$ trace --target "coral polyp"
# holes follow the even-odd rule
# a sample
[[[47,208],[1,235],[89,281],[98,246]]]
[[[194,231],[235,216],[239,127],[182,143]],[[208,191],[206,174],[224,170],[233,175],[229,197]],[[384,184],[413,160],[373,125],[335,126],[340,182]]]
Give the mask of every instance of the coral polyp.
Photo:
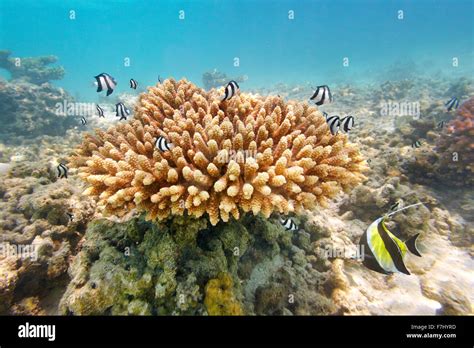
[[[357,147],[347,141],[347,137],[341,134],[334,136],[330,133],[324,118],[316,108],[300,102],[284,102],[280,97],[263,97],[242,93],[225,102],[221,100],[222,90],[204,91],[186,80],[176,81],[168,79],[140,96],[134,118],[127,123],[121,123],[105,131],[97,130],[95,135],[88,135],[71,159],[72,165],[79,168],[80,177],[90,185],[84,193],[98,198],[98,204],[108,213],[121,215],[135,208],[147,212],[148,218],[161,220],[171,215],[189,215],[199,217],[207,213],[211,224],[216,225],[219,220],[228,221],[230,216],[238,219],[242,211],[269,217],[275,211],[285,214],[313,208],[319,204],[324,205],[327,199],[333,197],[341,190],[349,189],[363,180],[364,161]],[[160,136],[173,146],[168,150],[158,149],[154,144]]]

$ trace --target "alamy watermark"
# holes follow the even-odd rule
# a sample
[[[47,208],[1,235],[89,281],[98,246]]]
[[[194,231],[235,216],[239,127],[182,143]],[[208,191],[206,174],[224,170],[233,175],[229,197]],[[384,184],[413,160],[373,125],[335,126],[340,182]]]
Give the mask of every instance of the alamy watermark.
[[[91,103],[71,102],[65,100],[61,103],[55,103],[55,114],[58,116],[89,116],[94,114],[96,109],[95,103]]]
[[[217,156],[217,161],[222,164],[225,163],[229,163],[230,161],[234,161],[237,163],[245,163],[247,158],[256,158],[257,152],[256,150],[234,150],[232,149],[228,151],[221,151]]]
[[[355,247],[339,247],[327,246],[324,250],[324,254],[326,258],[331,259],[335,258],[346,259],[364,260],[364,245],[358,245]]]
[[[18,245],[2,242],[0,245],[0,258],[17,257],[23,260],[26,259],[30,259],[33,261],[37,261],[38,257],[38,254],[36,249],[36,245],[33,244],[29,245]]]
[[[404,116],[411,116],[415,119],[420,119],[420,104],[418,101],[414,102],[409,102],[405,101],[401,102],[387,101],[389,102],[382,102],[380,105],[380,110],[381,116],[393,116],[397,117]]]

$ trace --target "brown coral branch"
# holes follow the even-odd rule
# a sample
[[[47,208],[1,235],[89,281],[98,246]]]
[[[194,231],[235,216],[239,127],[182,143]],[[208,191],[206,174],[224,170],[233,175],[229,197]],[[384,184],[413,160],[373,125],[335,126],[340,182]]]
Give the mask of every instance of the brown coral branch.
[[[241,211],[268,216],[275,211],[285,214],[314,208],[318,204],[322,205],[341,190],[349,189],[363,180],[364,163],[358,149],[348,142],[345,135],[332,136],[321,113],[315,107],[292,101],[286,103],[278,97],[262,97],[241,93],[227,101],[221,102],[222,89],[206,92],[186,80],[176,81],[169,79],[142,94],[136,107],[134,120],[110,128],[106,132],[98,130],[95,136],[88,135],[71,160],[71,165],[79,168],[80,175],[90,186],[85,193],[97,197],[99,205],[108,213],[122,215],[134,207],[147,212],[150,219],[163,219],[172,214],[181,215],[185,213],[197,217],[207,213],[213,226],[220,220],[227,221],[230,217],[239,218]],[[163,136],[175,146],[169,151],[161,152],[153,146],[157,136]]]

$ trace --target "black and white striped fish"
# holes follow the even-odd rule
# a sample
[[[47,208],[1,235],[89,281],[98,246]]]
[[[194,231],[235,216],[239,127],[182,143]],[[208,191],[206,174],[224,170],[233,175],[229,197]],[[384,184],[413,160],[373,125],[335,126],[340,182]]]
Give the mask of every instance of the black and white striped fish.
[[[400,203],[400,201],[396,201],[395,203],[390,206],[389,211],[393,211],[395,210],[399,207]]]
[[[130,112],[128,108],[121,102],[116,104],[116,117],[120,117],[119,121],[120,120],[126,120],[128,115],[130,114]]]
[[[286,219],[280,218],[280,222],[283,227],[288,231],[294,231],[298,230],[298,227],[291,217]]]
[[[316,105],[320,106],[326,103],[331,103],[332,101],[332,95],[328,86],[326,85],[321,85],[323,86],[318,86],[313,94],[310,98],[310,100],[314,101]]]
[[[103,109],[97,104],[96,105],[96,109],[98,113],[99,117],[105,118]]]
[[[354,125],[355,120],[354,117],[349,115],[341,119],[341,129],[346,133],[350,131]]]
[[[222,100],[223,101],[231,99],[237,92],[239,90],[239,86],[236,81],[233,80],[229,82],[225,88],[225,94]]]
[[[369,269],[383,274],[402,273],[411,275],[405,264],[405,258],[408,251],[417,256],[422,257],[417,247],[416,241],[420,234],[418,233],[404,241],[397,237],[389,230],[385,224],[386,219],[395,214],[412,207],[419,205],[423,203],[416,203],[400,209],[396,210],[377,219],[368,227],[366,231],[361,237],[359,244],[363,249],[364,253],[363,264]]]
[[[88,124],[87,123],[87,121],[85,117],[83,115],[80,120],[81,120],[81,124],[84,125]]]
[[[65,164],[61,163],[59,163],[57,167],[58,174],[58,178],[65,178],[67,179],[68,172],[68,168]]]
[[[281,218],[280,217],[280,222],[285,229],[285,230],[290,231],[296,231],[298,228],[295,222],[290,218],[285,219]]]
[[[116,86],[117,84],[114,78],[108,74],[106,73],[102,73],[94,77],[96,78],[97,86],[97,92],[100,92],[106,89],[107,91],[107,96],[111,94]]]
[[[330,130],[332,135],[336,135],[338,132],[341,124],[339,116],[334,115],[327,118],[326,121]]]
[[[155,142],[155,148],[162,152],[169,151],[173,148],[173,144],[168,142],[164,137],[160,136],[158,136]]]
[[[130,78],[130,88],[135,89],[136,89],[138,85],[136,81],[132,78],[131,80]]]
[[[418,140],[414,141],[416,142],[413,142],[411,146],[413,147],[411,148],[417,148],[421,147],[422,143]]]
[[[74,215],[71,213],[67,212],[66,214],[68,215],[70,221],[73,221],[74,219]]]
[[[439,129],[445,128],[444,127],[446,122],[444,120],[439,122],[438,123],[436,127]]]
[[[328,117],[328,113],[324,111],[322,113],[325,118],[327,119]]]
[[[450,100],[445,103],[445,105],[447,108],[448,113],[450,111],[454,108],[455,109],[457,109],[459,105],[459,101],[458,98],[454,97],[453,96]]]

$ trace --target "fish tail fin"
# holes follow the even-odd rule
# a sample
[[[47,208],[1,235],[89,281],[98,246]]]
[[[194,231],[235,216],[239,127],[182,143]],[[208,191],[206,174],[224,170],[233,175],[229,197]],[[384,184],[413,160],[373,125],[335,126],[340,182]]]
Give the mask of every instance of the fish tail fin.
[[[420,234],[419,233],[415,235],[406,240],[405,243],[409,251],[415,255],[420,257],[422,256],[418,250],[416,245],[416,241]]]

